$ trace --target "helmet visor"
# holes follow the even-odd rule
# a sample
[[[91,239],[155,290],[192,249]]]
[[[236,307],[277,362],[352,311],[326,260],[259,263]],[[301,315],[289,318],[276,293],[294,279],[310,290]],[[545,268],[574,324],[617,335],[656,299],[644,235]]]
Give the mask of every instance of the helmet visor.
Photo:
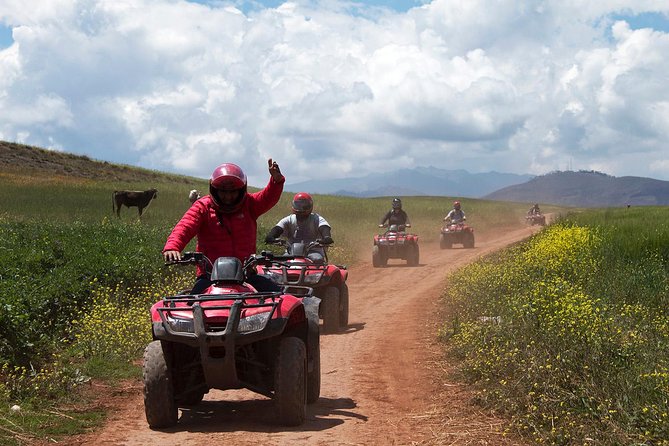
[[[302,213],[310,213],[312,209],[312,203],[310,200],[304,199],[297,199],[299,200],[294,200],[292,204],[292,207],[295,212]]]

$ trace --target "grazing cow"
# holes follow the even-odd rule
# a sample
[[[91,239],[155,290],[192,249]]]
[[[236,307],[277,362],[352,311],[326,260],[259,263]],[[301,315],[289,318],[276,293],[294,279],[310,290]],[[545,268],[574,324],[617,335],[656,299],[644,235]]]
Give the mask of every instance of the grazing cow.
[[[189,200],[191,204],[192,204],[200,198],[201,198],[201,196],[197,190],[191,190],[189,194]]]
[[[141,218],[143,210],[148,207],[152,199],[157,198],[157,189],[151,189],[146,191],[113,191],[112,198],[113,212],[116,211],[117,217],[120,217],[120,212],[122,205],[129,207],[134,206],[138,208],[139,217]]]

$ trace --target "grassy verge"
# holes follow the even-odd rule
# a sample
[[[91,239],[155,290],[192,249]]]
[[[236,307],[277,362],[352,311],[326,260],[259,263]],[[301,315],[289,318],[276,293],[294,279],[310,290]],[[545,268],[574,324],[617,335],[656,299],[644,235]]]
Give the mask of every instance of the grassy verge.
[[[479,401],[512,417],[513,427],[540,444],[669,444],[669,237],[669,226],[666,222],[666,209],[645,209],[592,211],[567,217],[530,240],[460,270],[451,277],[445,298],[452,315],[442,332],[448,351],[462,360],[461,375],[479,389]]]

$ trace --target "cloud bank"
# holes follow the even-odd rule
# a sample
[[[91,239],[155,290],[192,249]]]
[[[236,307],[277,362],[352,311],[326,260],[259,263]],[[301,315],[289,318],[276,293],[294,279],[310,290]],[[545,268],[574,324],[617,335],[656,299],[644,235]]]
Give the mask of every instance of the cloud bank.
[[[539,174],[568,168],[600,170],[613,175],[637,175],[669,180],[669,34],[666,27],[669,10],[667,1],[532,1],[436,0],[403,12],[347,2],[286,2],[276,7],[244,12],[225,2],[202,4],[178,0],[78,0],[34,0],[29,8],[18,0],[0,0],[0,23],[12,29],[12,44],[0,51],[0,138],[87,155],[95,158],[207,178],[217,163],[238,162],[248,173],[252,184],[263,185],[267,178],[265,158],[275,157],[291,182],[317,178],[337,178],[418,166]],[[650,13],[664,26],[635,28],[633,18]]]

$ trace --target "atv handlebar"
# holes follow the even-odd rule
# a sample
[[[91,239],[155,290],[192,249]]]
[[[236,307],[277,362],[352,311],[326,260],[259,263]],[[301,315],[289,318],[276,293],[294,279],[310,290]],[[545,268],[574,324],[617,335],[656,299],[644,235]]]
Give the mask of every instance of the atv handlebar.
[[[180,260],[166,261],[164,266],[181,265],[190,265],[194,264],[203,266],[206,272],[210,274],[213,268],[213,263],[207,256],[200,252],[184,252],[182,255]],[[265,264],[278,263],[273,258],[274,255],[270,252],[263,251],[261,254],[253,254],[246,259],[243,263],[244,270],[249,271],[255,268],[256,265]]]
[[[165,264],[166,266],[177,265],[202,264],[211,268],[212,263],[203,253],[199,252],[184,252],[181,256],[181,258],[177,260],[166,261]]]
[[[322,239],[317,239],[317,240],[306,243],[306,248],[308,250],[314,247],[326,247],[330,245],[335,242],[329,243]],[[280,246],[287,247],[290,245],[287,240],[283,239],[274,239],[270,241],[266,241],[265,243]],[[304,243],[306,242],[294,242],[297,243]]]

